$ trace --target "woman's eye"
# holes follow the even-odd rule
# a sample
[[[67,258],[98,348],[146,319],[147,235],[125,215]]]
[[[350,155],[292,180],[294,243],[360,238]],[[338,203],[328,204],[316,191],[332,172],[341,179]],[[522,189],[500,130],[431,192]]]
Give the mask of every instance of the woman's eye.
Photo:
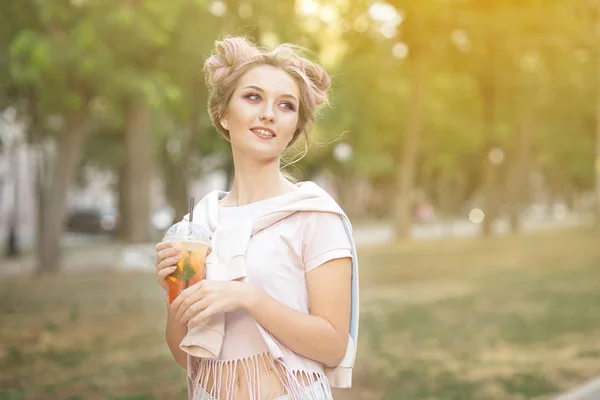
[[[260,100],[260,96],[256,94],[248,94],[250,95],[246,95],[245,97],[250,100],[256,101]]]
[[[286,103],[282,103],[282,104],[284,107],[293,111],[295,110],[295,108],[293,104],[288,102],[284,102]]]

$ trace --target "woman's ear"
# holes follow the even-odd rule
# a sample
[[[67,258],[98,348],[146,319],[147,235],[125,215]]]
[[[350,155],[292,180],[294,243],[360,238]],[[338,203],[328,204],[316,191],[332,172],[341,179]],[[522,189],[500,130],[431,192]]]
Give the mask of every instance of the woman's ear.
[[[227,110],[225,110],[222,115],[219,121],[219,122],[223,129],[227,130],[227,131],[229,130],[228,119],[228,115]]]

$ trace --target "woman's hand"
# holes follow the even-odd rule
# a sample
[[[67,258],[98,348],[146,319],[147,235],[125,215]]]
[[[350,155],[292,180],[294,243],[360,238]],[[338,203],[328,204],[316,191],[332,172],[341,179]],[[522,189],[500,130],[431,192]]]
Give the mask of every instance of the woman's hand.
[[[155,266],[156,268],[156,277],[159,284],[166,292],[167,286],[166,278],[177,269],[176,265],[180,258],[179,254],[182,249],[175,247],[173,243],[165,242],[161,242],[156,245],[157,257]]]
[[[202,324],[206,319],[215,314],[235,311],[239,309],[246,308],[250,301],[257,296],[258,289],[253,285],[249,283],[240,281],[211,281],[205,279],[191,286],[180,293],[170,306],[175,319],[182,323],[186,323],[189,327]]]

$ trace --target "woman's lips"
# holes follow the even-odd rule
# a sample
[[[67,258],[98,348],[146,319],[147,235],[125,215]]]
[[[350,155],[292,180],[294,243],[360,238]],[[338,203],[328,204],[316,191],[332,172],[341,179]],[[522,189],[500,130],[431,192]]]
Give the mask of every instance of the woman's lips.
[[[250,131],[256,136],[260,138],[261,139],[268,140],[276,138],[274,137],[276,136],[271,136],[267,134],[259,133],[260,129],[259,131],[252,129]]]

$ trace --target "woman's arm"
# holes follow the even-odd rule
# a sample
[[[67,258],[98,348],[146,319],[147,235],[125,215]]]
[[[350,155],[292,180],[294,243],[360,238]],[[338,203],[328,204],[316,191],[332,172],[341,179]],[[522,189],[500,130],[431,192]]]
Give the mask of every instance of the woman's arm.
[[[281,303],[260,289],[256,289],[243,305],[256,320],[261,325],[286,347],[302,356],[318,361],[327,366],[332,367],[338,365],[346,352],[349,332],[351,305],[351,279],[352,269],[351,258],[347,257],[329,261],[307,273],[307,285],[309,297],[310,315],[303,314]]]
[[[167,292],[168,291],[167,280],[167,276],[172,273],[177,269],[177,263],[179,259],[180,248],[176,247],[171,243],[165,242],[161,242],[156,245],[157,256],[156,263],[156,273],[157,281],[162,288]],[[179,348],[179,344],[187,333],[187,326],[181,323],[175,318],[173,313],[168,305],[168,299],[165,294],[165,301],[167,304],[167,321],[165,331],[167,343],[172,354],[176,362],[184,368],[187,368],[187,355]]]
[[[293,351],[305,357],[318,361],[327,366],[336,366],[344,356],[348,343],[351,304],[351,278],[352,265],[350,256],[326,262],[306,274],[309,299],[310,315],[299,312],[281,303],[251,283],[236,281],[221,281],[203,280],[184,290],[173,302],[170,307],[174,322],[178,321],[189,326],[200,326],[214,314],[231,312],[241,308],[245,309],[268,331],[280,342]]]
[[[167,308],[166,338],[168,346],[175,360],[182,368],[187,369],[187,356],[185,352],[180,349],[179,345],[187,333],[188,331],[187,325],[182,323],[176,319],[170,307]]]

